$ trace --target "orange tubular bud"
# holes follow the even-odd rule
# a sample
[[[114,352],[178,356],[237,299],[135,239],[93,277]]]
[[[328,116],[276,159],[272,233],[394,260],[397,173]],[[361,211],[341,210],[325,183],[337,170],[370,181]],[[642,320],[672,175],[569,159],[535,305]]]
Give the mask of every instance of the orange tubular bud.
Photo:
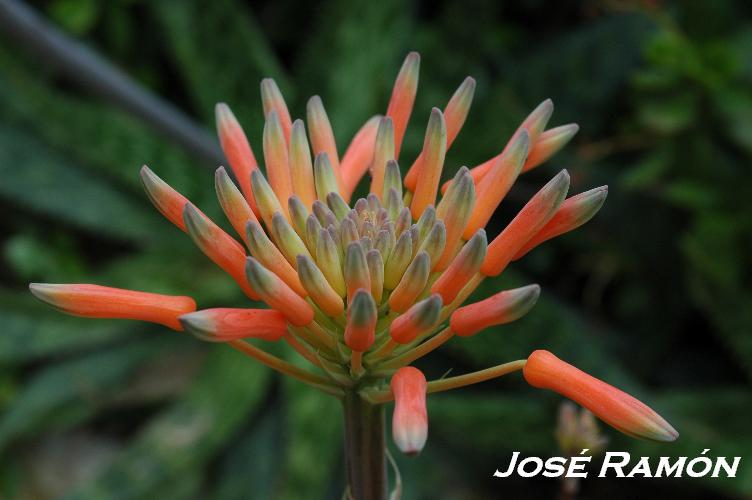
[[[340,162],[332,127],[320,96],[314,96],[307,102],[307,117],[310,135],[314,156],[320,153],[326,153],[332,164],[340,189],[344,186],[342,175],[340,169]]]
[[[344,334],[344,340],[348,347],[354,351],[361,353],[367,351],[371,346],[375,339],[375,331],[378,314],[375,302],[369,292],[364,289],[359,289],[354,295],[348,307],[347,322]]]
[[[468,239],[479,229],[485,227],[493,214],[516,180],[524,164],[529,149],[529,135],[524,129],[517,137],[507,152],[499,158],[487,175],[476,184],[476,196],[477,202],[463,234],[464,239]]]
[[[283,313],[294,326],[306,326],[314,320],[314,312],[310,305],[296,293],[276,275],[262,266],[258,261],[250,257],[246,261],[245,271],[249,282],[258,293],[263,301],[273,308]]]
[[[289,163],[292,186],[294,192],[301,200],[307,209],[311,208],[313,203],[316,199],[316,194],[314,185],[313,168],[309,145],[305,133],[305,127],[302,120],[297,120],[293,123],[289,151]]]
[[[517,260],[541,243],[577,228],[589,221],[600,209],[604,203],[608,192],[608,186],[602,186],[566,199],[546,225],[514,255],[513,260]]]
[[[551,390],[578,403],[589,410],[605,422],[621,432],[633,437],[666,442],[676,441],[679,434],[670,424],[648,406],[626,393],[594,377],[563,361],[550,352],[543,350],[536,350],[529,357],[523,369],[524,378],[533,387]]]
[[[443,115],[439,109],[433,108],[427,127],[423,149],[423,157],[418,174],[418,183],[410,207],[413,218],[418,219],[428,205],[433,205],[438,191],[439,183],[445,159],[447,140],[446,124]]]
[[[287,143],[285,141],[279,119],[276,112],[271,112],[268,116],[264,129],[263,136],[263,148],[267,177],[270,185],[278,201],[285,216],[289,218],[287,204],[286,202],[293,193],[292,183],[289,164]]]
[[[77,316],[92,318],[106,318],[139,320],[161,324],[177,331],[183,330],[177,317],[195,311],[196,307],[195,301],[191,297],[164,295],[89,284],[53,284],[31,283],[29,287],[32,294],[40,300],[63,312]]]
[[[522,171],[526,172],[536,167],[545,162],[565,146],[579,130],[578,124],[568,124],[544,131],[535,142],[529,153]]]
[[[257,221],[248,222],[247,229],[247,240],[250,251],[254,258],[258,260],[261,264],[274,273],[280,278],[301,297],[305,297],[307,293],[300,282],[297,272],[286,259],[277,246],[273,244]]]
[[[349,244],[347,247],[344,264],[344,279],[346,286],[348,303],[352,302],[355,293],[360,289],[371,290],[370,272],[368,266],[364,249],[361,243],[356,241]]]
[[[215,119],[221,146],[246,200],[256,213],[257,210],[250,183],[251,170],[258,169],[257,162],[243,129],[226,103],[218,103],[215,108]]]
[[[476,83],[472,77],[467,77],[458,88],[453,95],[444,110],[444,116],[446,121],[447,133],[447,150],[449,149],[456,138],[466,119],[473,99]],[[423,157],[422,152],[409,169],[404,181],[405,185],[410,191],[414,192],[417,184],[418,174]]]
[[[273,111],[278,116],[285,142],[289,144],[292,125],[292,121],[289,111],[279,88],[274,80],[270,78],[266,78],[262,80],[260,85],[261,91],[262,102],[264,110],[264,117],[267,118]]]
[[[559,207],[563,202],[569,186],[569,176],[566,170],[562,170],[537,193],[530,200],[498,236],[492,242],[489,246],[486,258],[481,268],[481,272],[487,276],[496,276],[502,272],[517,253],[554,215]]]
[[[485,258],[487,249],[487,240],[485,230],[479,229],[473,237],[464,245],[462,249],[449,266],[432,286],[431,292],[440,295],[446,304],[451,303],[462,289],[479,270]]]
[[[535,304],[540,294],[540,288],[537,284],[501,292],[486,299],[457,309],[450,318],[450,327],[456,335],[464,337],[471,336],[488,327],[509,323],[525,315]]]
[[[409,456],[417,455],[423,448],[427,440],[428,430],[428,422],[426,405],[427,385],[426,379],[422,372],[416,368],[407,366],[399,369],[393,376],[390,383],[395,402],[392,424],[393,439],[398,448],[404,453]]]
[[[276,341],[283,337],[287,330],[287,322],[284,315],[278,311],[266,309],[214,308],[199,311],[183,315],[178,319],[187,332],[202,340],[213,342],[225,342],[233,340],[249,338],[261,339],[267,341]]]
[[[398,284],[390,296],[388,302],[391,309],[401,313],[405,312],[414,302],[426,285],[430,270],[430,259],[428,255],[425,251],[421,251],[416,256],[412,262],[407,268]]]
[[[439,320],[439,316],[442,305],[441,295],[435,294],[415,304],[404,313],[396,318],[390,326],[390,335],[392,340],[400,344],[407,344],[434,328]]]
[[[185,205],[183,216],[188,234],[201,251],[235,280],[247,296],[253,300],[259,300],[259,296],[248,283],[244,271],[244,267],[246,254],[241,244],[225,232],[194,206],[190,203]]]
[[[141,167],[140,175],[141,181],[146,193],[150,200],[163,216],[184,232],[186,232],[186,228],[183,219],[183,208],[189,201],[160,178],[150,169],[145,165]]]
[[[249,222],[258,222],[256,216],[241,193],[232,181],[223,167],[219,167],[215,173],[215,187],[218,199],[224,213],[238,235],[247,243],[246,227]],[[249,186],[250,184],[250,174],[249,176]]]
[[[349,201],[353,193],[359,182],[369,167],[373,158],[374,148],[378,128],[381,120],[381,116],[377,115],[368,120],[355,135],[342,158],[340,165],[340,169],[343,179],[343,190],[342,194],[345,201]]]
[[[309,293],[311,298],[322,310],[326,314],[331,317],[339,317],[344,311],[344,304],[342,299],[328,282],[322,272],[318,267],[310,256],[302,255],[297,255],[297,268],[301,282]]]
[[[395,154],[394,131],[392,119],[388,117],[384,117],[380,121],[375,142],[373,159],[370,169],[372,178],[370,192],[382,197],[386,168],[387,163],[391,160],[395,160]]]
[[[394,133],[395,157],[398,157],[404,135],[412,110],[417,90],[419,74],[420,60],[420,55],[416,52],[411,52],[406,57],[395,82],[387,110],[386,115],[392,119],[394,123]]]

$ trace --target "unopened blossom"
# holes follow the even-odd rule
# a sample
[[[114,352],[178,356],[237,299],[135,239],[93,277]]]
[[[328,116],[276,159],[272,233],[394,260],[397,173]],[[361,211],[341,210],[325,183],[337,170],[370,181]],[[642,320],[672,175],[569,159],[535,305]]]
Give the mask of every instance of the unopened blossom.
[[[462,305],[484,279],[500,275],[509,265],[548,239],[567,233],[593,218],[608,195],[605,185],[569,197],[570,177],[565,169],[553,175],[496,237],[483,230],[520,175],[539,166],[569,142],[579,128],[574,123],[548,128],[555,107],[546,99],[522,122],[505,145],[488,160],[472,168],[459,165],[442,185],[446,156],[468,117],[477,82],[468,76],[444,106],[418,110],[417,120],[426,125],[421,150],[414,159],[400,154],[418,89],[420,56],[410,52],[398,74],[385,114],[369,117],[345,148],[337,143],[322,98],[314,96],[307,103],[305,120],[292,116],[277,83],[268,78],[261,82],[263,117],[261,168],[239,121],[224,102],[216,106],[216,124],[229,168],[219,166],[213,179],[219,202],[238,238],[227,233],[197,207],[145,165],[140,174],[148,198],[170,222],[187,234],[207,257],[228,274],[253,303],[247,308],[216,308],[198,310],[190,297],[177,297],[88,285],[30,285],[34,295],[62,311],[81,316],[135,319],[159,323],[209,341],[223,342],[272,368],[344,400],[347,433],[374,428],[384,419],[366,416],[384,402],[396,401],[393,423],[394,441],[403,452],[414,455],[424,446],[427,435],[426,395],[484,381],[522,369],[531,386],[551,389],[582,404],[606,422],[629,435],[667,441],[678,437],[670,425],[641,402],[542,351],[477,372],[429,381],[410,364],[457,336],[469,337],[486,328],[516,320],[533,308],[541,289],[536,285],[503,291],[473,304]],[[384,497],[376,481],[368,478],[356,459],[347,459],[350,493],[359,498]],[[263,342],[248,344],[247,339],[286,343],[312,366],[306,369],[266,352]],[[363,441],[347,438],[348,448],[356,455]],[[376,433],[362,431],[361,439],[375,439]],[[347,419],[363,418],[362,426]]]

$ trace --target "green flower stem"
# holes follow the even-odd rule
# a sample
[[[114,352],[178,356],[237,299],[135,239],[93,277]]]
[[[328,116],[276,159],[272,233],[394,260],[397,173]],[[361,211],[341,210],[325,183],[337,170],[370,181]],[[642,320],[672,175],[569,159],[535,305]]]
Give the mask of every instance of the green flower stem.
[[[313,352],[307,347],[298,340],[289,330],[285,333],[284,337],[287,343],[299,354],[315,366],[321,368],[320,362]]]
[[[376,373],[380,373],[385,370],[390,371],[405,366],[425,355],[431,352],[442,345],[454,336],[454,333],[450,327],[446,327],[440,332],[425,342],[406,352],[384,362],[376,367]]]
[[[355,500],[387,500],[388,486],[386,468],[385,413],[384,405],[375,405],[364,399],[356,391],[348,390],[343,399],[345,438],[345,456],[347,479],[347,492],[345,498],[351,498]]]

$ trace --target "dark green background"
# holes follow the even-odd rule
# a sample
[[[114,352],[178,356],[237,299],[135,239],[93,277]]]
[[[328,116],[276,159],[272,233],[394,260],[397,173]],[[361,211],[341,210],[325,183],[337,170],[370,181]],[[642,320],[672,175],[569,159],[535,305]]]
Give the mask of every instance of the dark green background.
[[[533,282],[542,284],[542,299],[525,319],[469,339],[456,339],[419,365],[433,378],[450,369],[456,374],[526,356],[533,349],[544,348],[647,401],[682,432],[676,444],[660,445],[634,441],[606,428],[610,449],[654,456],[735,456],[743,456],[737,479],[585,480],[580,498],[735,498],[752,496],[752,292],[749,286],[752,249],[752,9],[746,1],[452,1],[426,2],[333,0],[321,3],[280,0],[254,4],[237,1],[59,0],[33,3],[36,9],[70,35],[82,41],[213,132],[213,103],[228,101],[244,125],[259,158],[262,120],[258,83],[265,75],[276,78],[295,117],[303,115],[306,98],[318,92],[327,106],[341,150],[362,121],[385,109],[393,79],[408,50],[422,53],[419,93],[402,156],[403,168],[416,155],[431,105],[442,106],[468,73],[479,81],[470,117],[447,159],[446,175],[496,154],[522,118],[540,101],[550,96],[557,106],[551,125],[579,122],[581,132],[557,158],[521,178],[492,221],[490,232],[494,236],[532,193],[561,168],[570,169],[573,193],[608,183],[610,196],[598,216],[582,229],[542,246],[499,278],[485,283],[481,294]],[[59,315],[31,299],[25,288],[28,281],[89,282],[195,296],[202,307],[244,305],[242,294],[185,237],[157,214],[139,188],[138,169],[144,162],[223,224],[213,193],[213,165],[200,161],[128,113],[94,97],[0,35],[0,498],[153,499],[340,498],[343,481],[338,403],[294,382],[282,379],[230,350],[148,325],[114,321],[91,321]],[[517,373],[502,380],[429,398],[430,439],[419,459],[397,458],[403,475],[405,498],[554,498],[560,485],[554,480],[492,480],[491,473],[508,462],[513,450],[540,456],[558,455],[553,433],[559,397],[529,388]]]

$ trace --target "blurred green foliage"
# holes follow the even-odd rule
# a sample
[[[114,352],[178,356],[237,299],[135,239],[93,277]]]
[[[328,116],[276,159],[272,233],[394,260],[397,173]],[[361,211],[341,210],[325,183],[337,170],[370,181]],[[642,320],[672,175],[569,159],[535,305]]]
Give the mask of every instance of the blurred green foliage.
[[[306,97],[318,92],[327,106],[341,149],[363,121],[384,109],[398,64],[410,49],[422,53],[421,86],[402,158],[415,157],[431,105],[442,105],[467,73],[479,80],[476,100],[465,128],[448,156],[445,176],[495,155],[526,113],[547,96],[557,104],[553,125],[576,121],[582,128],[572,145],[546,165],[523,177],[494,217],[492,234],[506,224],[530,194],[562,167],[570,169],[574,193],[607,183],[611,191],[603,211],[583,229],[542,246],[478,294],[536,281],[543,286],[542,299],[527,318],[468,340],[457,339],[419,365],[436,378],[450,368],[459,373],[526,356],[534,348],[547,348],[592,373],[636,393],[665,415],[683,433],[676,445],[662,446],[629,440],[609,430],[610,448],[655,456],[697,455],[706,447],[713,456],[744,456],[738,478],[726,480],[617,481],[594,478],[583,483],[583,498],[616,498],[655,497],[714,498],[752,495],[752,430],[748,424],[752,406],[752,181],[752,8],[746,1],[525,1],[357,2],[333,0],[313,4],[287,0],[248,4],[238,1],[55,0],[34,2],[49,18],[211,129],[214,102],[228,101],[244,125],[256,152],[260,152],[261,112],[257,82],[266,75],[277,79],[295,116],[303,116]],[[141,324],[63,317],[34,302],[26,291],[27,281],[91,282],[152,291],[194,295],[202,307],[243,304],[241,293],[177,231],[159,217],[139,190],[138,167],[145,162],[213,217],[220,211],[213,197],[212,165],[201,164],[133,117],[74,88],[39,60],[4,43],[0,47],[0,233],[0,498],[149,499],[339,498],[343,482],[339,412],[336,402],[273,374],[232,351]],[[558,453],[553,435],[558,398],[529,388],[516,375],[464,391],[428,398],[432,437],[418,460],[399,459],[407,498],[496,498],[501,490],[510,498],[551,498],[559,487],[554,481],[490,480],[514,450],[546,456]]]

